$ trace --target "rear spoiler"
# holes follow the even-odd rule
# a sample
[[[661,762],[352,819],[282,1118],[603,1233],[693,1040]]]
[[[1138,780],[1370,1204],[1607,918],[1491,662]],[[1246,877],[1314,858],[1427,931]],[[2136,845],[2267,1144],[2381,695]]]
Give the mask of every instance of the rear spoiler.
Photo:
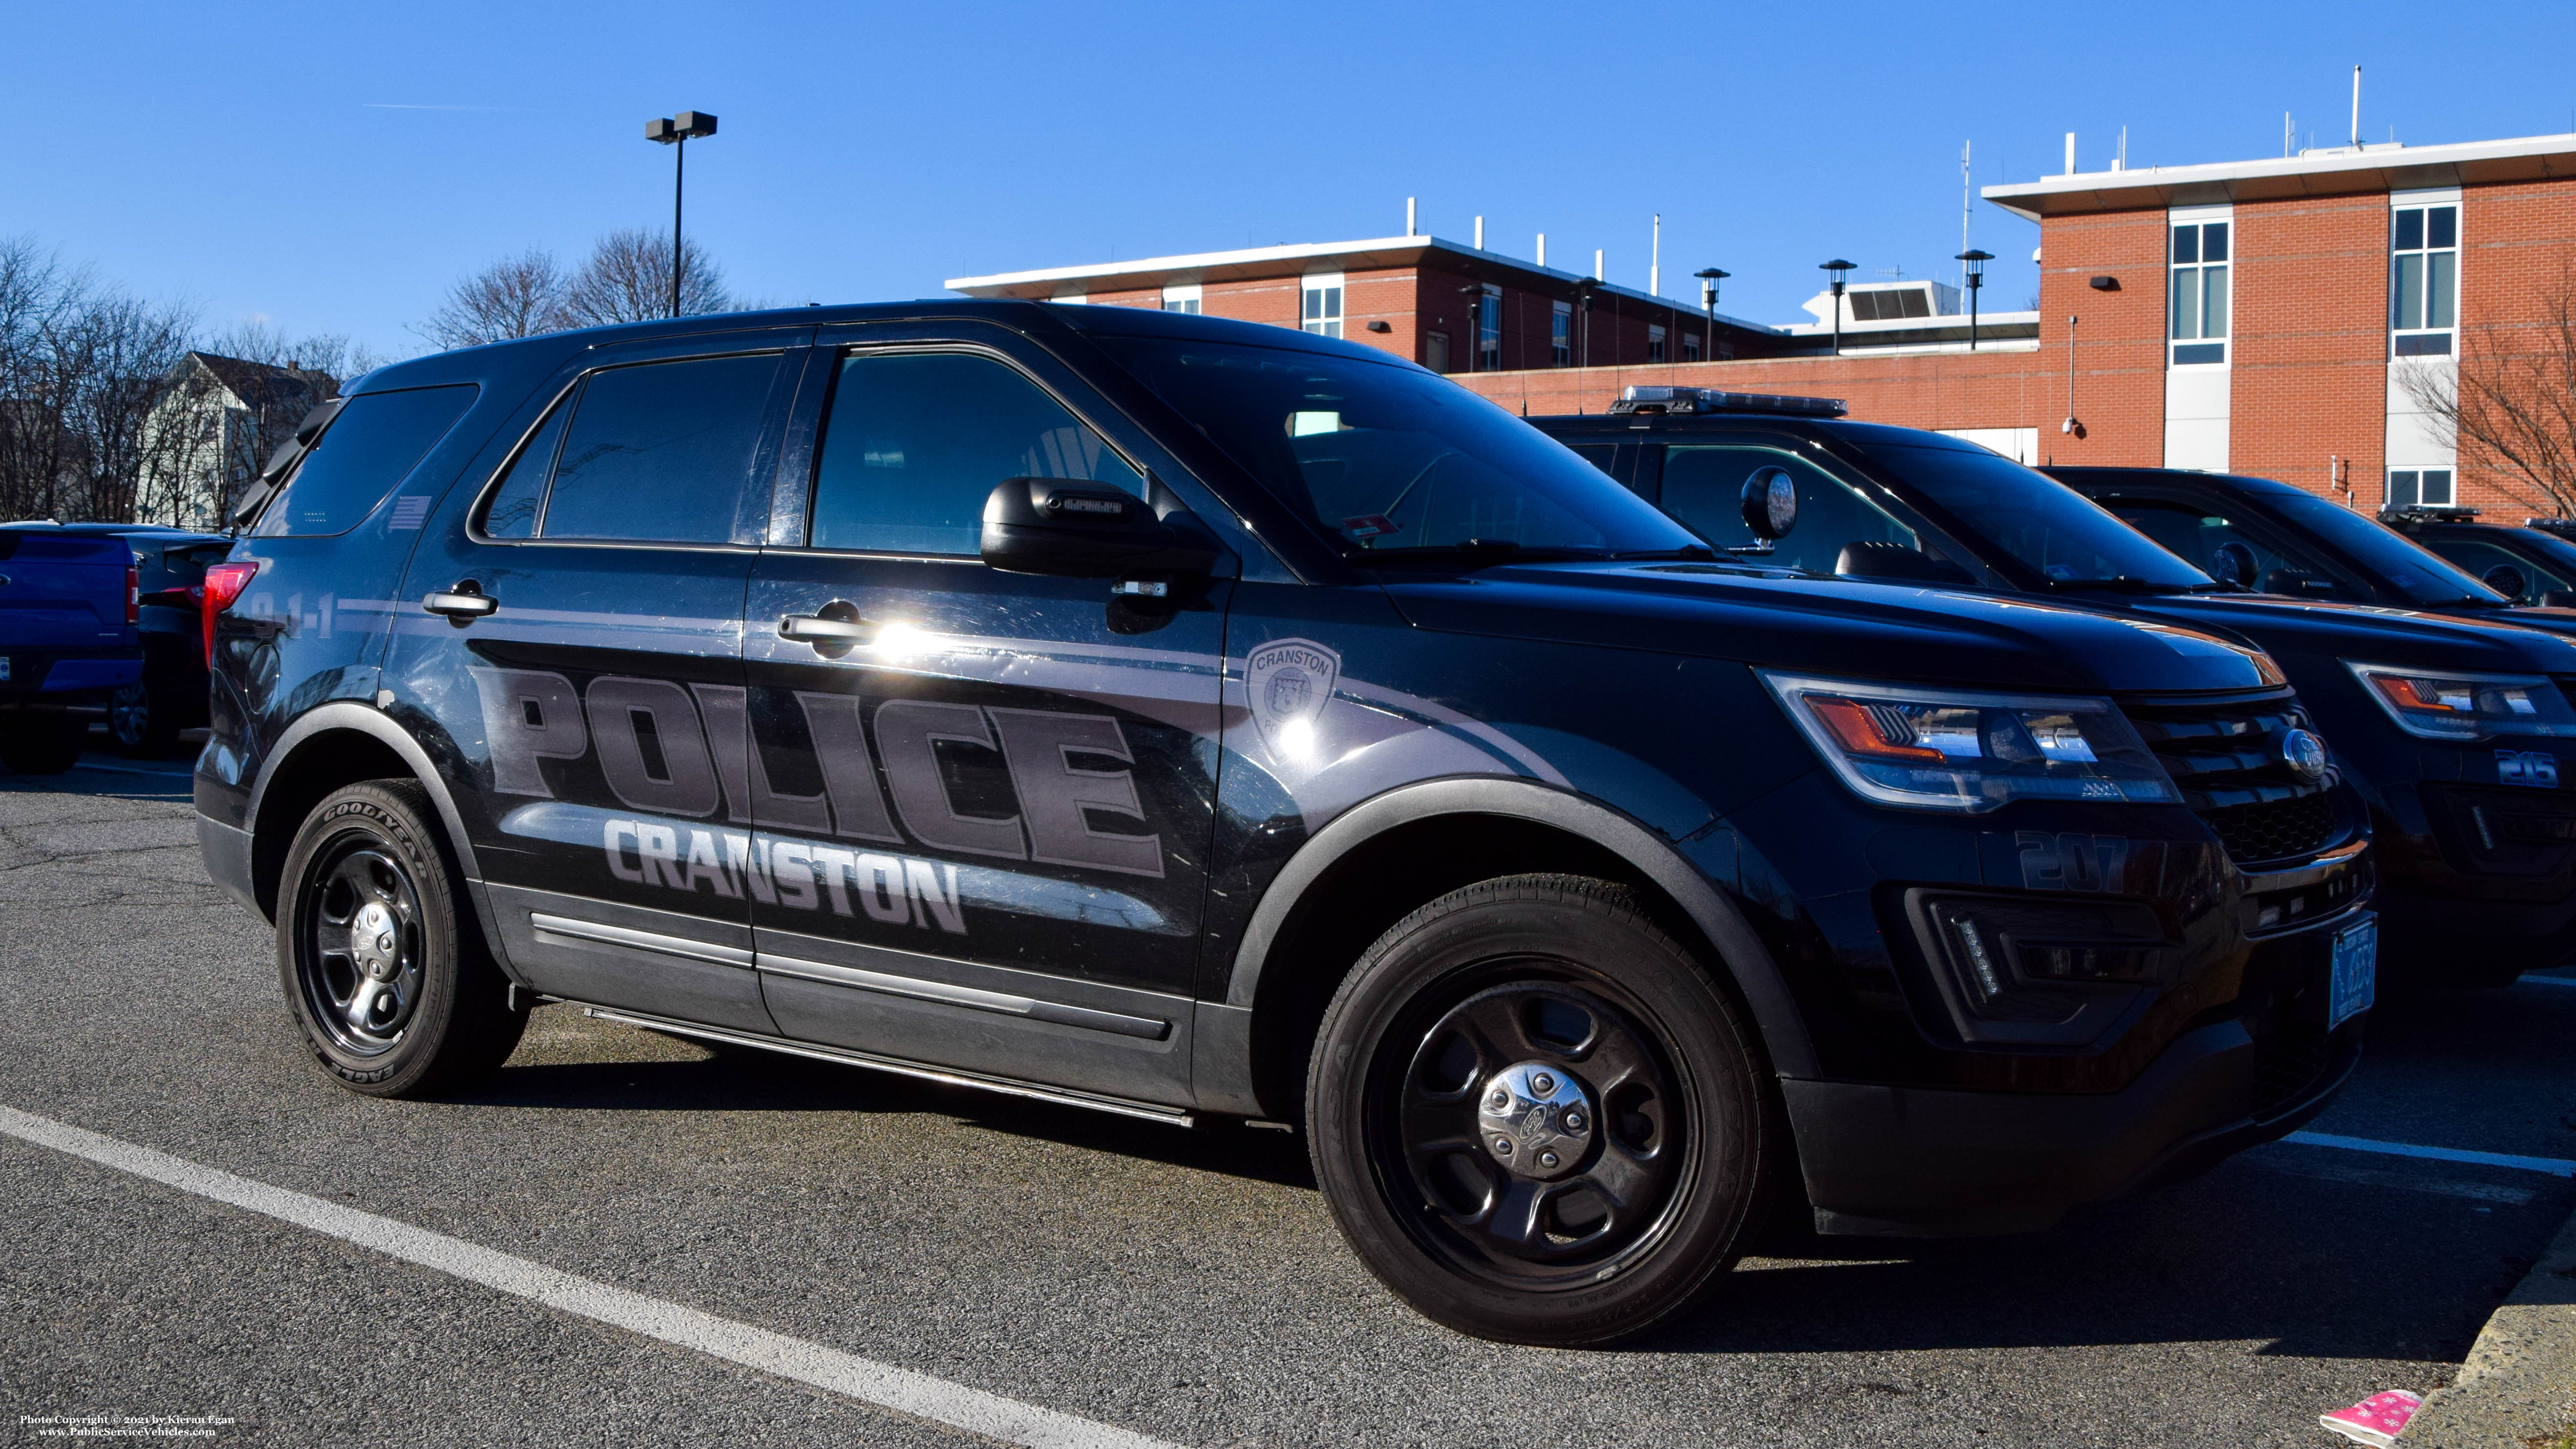
[[[304,456],[346,403],[347,398],[333,398],[315,405],[299,423],[291,437],[281,444],[230,514],[228,520],[235,527],[246,526],[266,503],[299,460]]]

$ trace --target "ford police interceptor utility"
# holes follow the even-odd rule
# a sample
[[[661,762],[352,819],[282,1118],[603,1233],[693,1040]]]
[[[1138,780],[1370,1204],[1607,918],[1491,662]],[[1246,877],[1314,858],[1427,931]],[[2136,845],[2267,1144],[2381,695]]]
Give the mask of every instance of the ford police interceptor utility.
[[[541,1000],[652,1028],[1185,1124],[1205,1115],[1299,1122],[1350,1245],[1393,1290],[1442,1323],[1513,1341],[1588,1345],[1631,1335],[1699,1301],[1784,1194],[1828,1232],[2009,1232],[2197,1168],[2312,1117],[2352,1070],[2373,987],[2365,815],[2264,654],[2190,629],[2033,600],[1860,591],[1718,553],[1536,430],[1425,370],[1331,338],[1173,313],[969,301],[724,316],[551,336],[403,362],[368,375],[280,469],[232,558],[208,571],[213,733],[195,781],[210,872],[275,924],[282,989],[319,1068],[364,1094],[424,1095],[497,1066]],[[2223,810],[2323,812],[2330,827],[2292,854],[2233,851],[2211,822]]]

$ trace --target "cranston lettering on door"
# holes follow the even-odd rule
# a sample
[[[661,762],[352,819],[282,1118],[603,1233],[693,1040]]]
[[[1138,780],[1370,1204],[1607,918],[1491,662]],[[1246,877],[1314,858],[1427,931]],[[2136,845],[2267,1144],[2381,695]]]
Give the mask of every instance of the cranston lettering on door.
[[[563,674],[538,670],[475,668],[496,793],[554,800],[542,762],[592,759],[612,796],[636,815],[605,819],[599,840],[609,869],[622,881],[786,906],[965,933],[955,865],[901,854],[900,847],[1157,878],[1165,875],[1160,835],[1102,829],[1092,812],[1144,821],[1128,745],[1118,719],[1108,716],[818,692],[795,693],[823,788],[815,794],[785,793],[775,786],[753,733],[745,687],[603,674],[579,691]],[[1018,807],[1009,815],[964,813],[952,798],[938,755],[942,743],[998,752]],[[718,816],[759,832],[668,824],[672,817],[706,819]]]

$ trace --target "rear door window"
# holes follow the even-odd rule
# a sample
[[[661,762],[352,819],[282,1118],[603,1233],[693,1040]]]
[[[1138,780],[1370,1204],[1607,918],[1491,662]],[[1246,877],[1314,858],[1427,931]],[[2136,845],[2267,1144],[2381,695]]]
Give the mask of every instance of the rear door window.
[[[766,493],[750,486],[782,365],[782,353],[761,353],[613,367],[592,374],[561,400],[509,463],[483,508],[479,526],[488,538],[707,544],[755,542],[761,524],[746,516]]]
[[[345,533],[374,511],[462,416],[479,391],[474,385],[454,385],[361,395],[350,399],[295,469],[279,496],[268,505],[252,532],[257,536],[327,536]]]

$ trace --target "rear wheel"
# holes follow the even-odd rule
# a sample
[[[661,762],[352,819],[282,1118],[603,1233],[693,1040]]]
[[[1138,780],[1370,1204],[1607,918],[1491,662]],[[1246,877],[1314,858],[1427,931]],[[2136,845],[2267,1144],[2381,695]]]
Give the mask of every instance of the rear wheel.
[[[280,982],[316,1065],[342,1085],[364,1094],[394,1097],[424,1095],[466,1083],[498,1067],[518,1042],[527,1014],[507,1009],[506,979],[486,954],[476,925],[465,918],[458,874],[444,857],[427,794],[411,781],[381,780],[346,787],[323,800],[308,816],[287,857],[276,919]]]
[[[160,758],[173,752],[180,731],[188,725],[183,667],[168,659],[166,651],[156,648],[149,651],[143,676],[135,682],[118,688],[110,698],[107,713],[108,728],[120,751],[131,757]]]
[[[0,761],[17,773],[36,775],[60,774],[76,766],[86,745],[87,723],[79,717],[51,712],[31,711],[0,714]]]
[[[1315,1168],[1343,1233],[1376,1276],[1428,1317],[1482,1337],[1560,1346],[1598,1345],[1633,1336],[1690,1308],[1723,1278],[1768,1207],[1774,1116],[1751,1032],[1711,974],[1645,916],[1632,892],[1607,882],[1567,876],[1521,876],[1479,883],[1431,903],[1384,934],[1362,959],[1327,1010],[1310,1070],[1308,1113]]]

